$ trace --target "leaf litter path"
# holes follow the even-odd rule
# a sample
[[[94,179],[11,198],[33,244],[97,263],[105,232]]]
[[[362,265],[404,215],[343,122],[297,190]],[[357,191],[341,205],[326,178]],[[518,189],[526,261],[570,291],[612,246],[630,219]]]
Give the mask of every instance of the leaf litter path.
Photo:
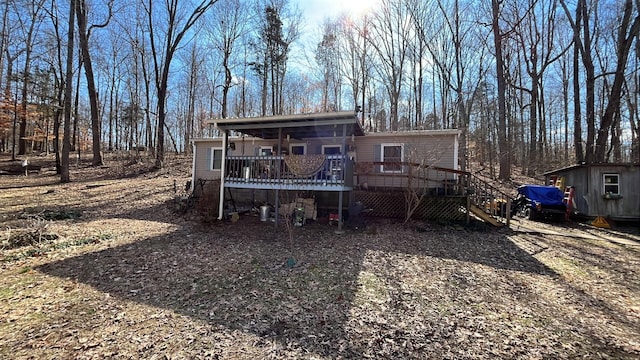
[[[59,244],[91,236],[99,240],[76,246],[51,247],[39,256],[5,257],[27,249],[5,250],[0,282],[0,358],[111,358],[120,359],[143,358],[281,358],[426,358],[430,359],[539,358],[637,358],[640,354],[640,282],[639,249],[599,239],[520,233],[508,230],[475,231],[423,223],[419,230],[388,221],[377,220],[363,232],[350,231],[337,237],[330,226],[311,223],[297,230],[294,248],[287,247],[285,234],[251,216],[242,217],[238,223],[203,225],[171,213],[173,176],[148,176],[110,182],[101,187],[87,187],[88,182],[60,186],[35,178],[26,193],[19,189],[9,189],[22,204],[10,203],[9,197],[0,197],[0,208],[12,228],[29,225],[17,216],[27,207],[72,207],[83,210],[81,218],[49,222],[47,230],[60,235]],[[292,270],[283,265],[291,251],[300,261]],[[10,179],[2,177],[0,187],[7,189]],[[44,194],[51,190],[45,199],[28,194]]]
[[[610,229],[601,229],[585,224],[575,224],[575,226],[566,226],[564,223],[557,226],[551,226],[544,224],[527,221],[522,219],[518,219],[510,226],[511,230],[522,233],[546,235],[561,236],[591,240],[604,240],[622,245],[634,247],[635,246],[640,246],[640,234],[636,234],[628,232],[623,232]]]

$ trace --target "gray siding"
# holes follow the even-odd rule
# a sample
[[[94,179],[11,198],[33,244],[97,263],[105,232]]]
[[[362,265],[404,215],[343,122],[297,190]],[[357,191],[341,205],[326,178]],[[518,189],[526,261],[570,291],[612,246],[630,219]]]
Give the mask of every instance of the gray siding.
[[[348,136],[345,140],[347,154],[354,158],[355,162],[372,162],[381,161],[380,156],[381,144],[402,144],[404,149],[404,161],[428,164],[434,166],[453,169],[457,169],[457,151],[458,131],[420,131],[417,132],[378,133],[352,138]],[[220,147],[222,143],[221,137],[214,139],[198,139],[194,142],[196,146],[194,179],[220,179],[220,171],[211,171],[208,154],[210,147]],[[231,151],[231,155],[257,155],[261,146],[272,146],[275,150],[277,146],[277,140],[266,140],[254,138],[230,138],[229,142],[235,143],[235,150]],[[329,138],[297,139],[282,140],[282,147],[288,150],[290,144],[306,144],[307,154],[321,154],[323,145],[343,145],[343,139],[339,136]],[[451,180],[456,177],[452,174],[447,174],[443,172],[433,172],[429,177],[434,180],[430,187],[438,187],[442,185],[442,180],[447,179]],[[384,179],[367,179],[369,186],[389,186]],[[393,183],[392,187],[405,187],[406,180],[399,179]]]
[[[591,217],[603,216],[615,219],[640,219],[640,165],[593,164],[591,165],[577,166],[573,168],[552,172],[556,175],[565,177],[565,185],[575,187],[574,200],[578,213]],[[603,174],[619,174],[620,197],[609,199],[603,197],[604,193]]]
[[[452,169],[457,169],[457,135],[453,134],[443,135],[435,135],[421,134],[407,135],[399,133],[396,134],[372,134],[357,138],[355,145],[356,161],[365,162],[376,162],[381,161],[381,144],[402,144],[404,161]],[[407,180],[402,178],[395,179],[391,182],[381,177],[370,177],[356,180],[360,182],[366,182],[368,187],[399,187],[403,188],[407,186]],[[429,178],[434,180],[427,186],[432,187],[442,187],[442,180],[455,178],[454,174],[447,174],[443,172],[429,171]]]
[[[200,141],[194,142],[195,146],[194,153],[194,180],[201,179],[208,179],[206,180],[219,179],[220,177],[220,171],[212,171],[210,168],[210,163],[208,162],[209,156],[209,149],[212,147],[221,147],[221,140],[212,139],[211,141]]]
[[[222,147],[222,138],[212,138],[210,139],[198,139],[194,142],[195,146],[195,150],[194,155],[195,161],[194,180],[201,179],[220,179],[220,170],[210,170],[210,156],[208,153],[210,148],[215,147]],[[238,156],[243,155],[256,155],[258,152],[261,146],[276,146],[277,141],[257,139],[230,138],[229,141],[235,143],[235,150],[229,150],[228,155],[234,155]]]

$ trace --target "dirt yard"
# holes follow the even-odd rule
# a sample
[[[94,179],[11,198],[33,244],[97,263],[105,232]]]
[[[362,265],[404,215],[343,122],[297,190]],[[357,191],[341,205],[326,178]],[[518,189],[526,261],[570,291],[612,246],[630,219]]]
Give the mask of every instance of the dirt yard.
[[[368,228],[337,235],[329,224],[310,223],[295,230],[293,245],[288,244],[286,231],[260,221],[257,215],[241,216],[238,222],[200,222],[197,215],[174,213],[174,182],[179,193],[189,176],[190,158],[168,158],[166,170],[152,172],[149,160],[111,156],[103,168],[90,168],[85,160],[72,168],[72,183],[60,184],[49,159],[29,159],[42,164],[39,174],[0,176],[0,358],[5,359],[220,359],[351,359],[355,358],[490,359],[636,359],[640,357],[640,236],[636,230],[617,229],[605,231],[579,224],[550,224],[516,220],[508,230],[427,223],[402,224],[384,219],[371,220]],[[286,267],[286,259],[293,255],[298,261],[292,268]],[[13,164],[0,157],[0,170]]]

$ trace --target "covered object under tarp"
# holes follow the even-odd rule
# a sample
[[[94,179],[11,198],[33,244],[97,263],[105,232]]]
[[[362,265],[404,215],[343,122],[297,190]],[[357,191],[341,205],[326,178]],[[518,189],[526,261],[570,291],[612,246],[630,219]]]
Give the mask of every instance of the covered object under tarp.
[[[539,202],[545,205],[563,205],[564,193],[559,189],[553,186],[533,185],[524,185],[519,187],[518,188],[518,193],[533,201]]]

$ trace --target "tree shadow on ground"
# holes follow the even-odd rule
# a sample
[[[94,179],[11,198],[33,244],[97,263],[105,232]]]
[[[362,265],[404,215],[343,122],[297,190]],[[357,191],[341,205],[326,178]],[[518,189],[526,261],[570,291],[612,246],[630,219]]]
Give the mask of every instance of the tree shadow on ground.
[[[405,339],[404,345],[373,341],[370,337],[359,337],[352,311],[378,295],[383,302],[397,303],[389,313],[406,314],[413,301],[425,301],[418,298],[408,298],[403,286],[405,276],[427,277],[432,276],[446,286],[463,291],[466,282],[470,284],[477,266],[488,267],[492,271],[516,271],[538,276],[555,276],[552,271],[502,236],[480,239],[464,231],[444,236],[438,233],[424,234],[408,231],[393,237],[354,231],[338,237],[329,225],[310,225],[297,230],[294,248],[288,247],[281,229],[260,222],[255,218],[244,218],[238,223],[203,229],[182,227],[171,233],[100,251],[49,263],[38,268],[43,273],[87,284],[102,292],[139,303],[167,309],[219,326],[252,334],[259,340],[253,345],[267,353],[273,340],[283,345],[278,356],[293,355],[286,349],[322,356],[356,358],[368,353],[400,357],[420,357],[430,341],[449,341],[453,329],[433,330],[441,326],[439,318],[415,317],[404,325],[392,324],[365,324],[365,328],[376,328],[395,341]],[[416,332],[405,325],[416,321],[433,325],[432,331]],[[296,266],[291,269],[284,264],[291,251],[299,258]],[[381,260],[384,272],[394,276],[376,275]],[[447,269],[442,272],[433,271],[439,266]]]

